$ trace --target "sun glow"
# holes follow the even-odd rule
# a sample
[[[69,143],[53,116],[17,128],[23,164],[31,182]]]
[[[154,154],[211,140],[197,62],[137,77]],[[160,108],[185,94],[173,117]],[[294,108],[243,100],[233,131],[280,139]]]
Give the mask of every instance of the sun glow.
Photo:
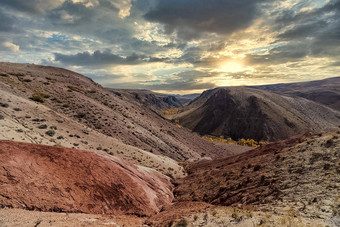
[[[242,63],[235,61],[227,61],[229,62],[224,62],[219,65],[218,70],[222,72],[224,72],[235,73],[244,71],[249,70],[249,67],[245,67]]]

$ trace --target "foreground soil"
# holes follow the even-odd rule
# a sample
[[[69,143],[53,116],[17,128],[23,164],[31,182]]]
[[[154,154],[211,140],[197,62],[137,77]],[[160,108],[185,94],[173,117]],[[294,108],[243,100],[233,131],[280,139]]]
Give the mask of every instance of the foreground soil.
[[[0,141],[0,207],[21,208],[31,210],[61,212],[71,212],[99,214],[128,214],[138,216],[149,216],[158,212],[165,205],[169,204],[172,200],[172,187],[169,178],[153,170],[144,167],[140,168],[118,158],[110,156],[102,152],[95,153],[73,149],[58,147],[38,145],[8,141]]]
[[[340,176],[340,130],[316,135],[307,135],[269,144],[262,147],[233,157],[214,161],[200,161],[202,162],[187,165],[188,177],[176,180],[177,185],[174,194],[177,201],[199,201],[217,205],[236,207],[243,207],[250,206],[263,211],[268,211],[283,215],[292,209],[299,215],[311,219],[319,219],[325,222],[340,221],[340,202],[339,198]]]

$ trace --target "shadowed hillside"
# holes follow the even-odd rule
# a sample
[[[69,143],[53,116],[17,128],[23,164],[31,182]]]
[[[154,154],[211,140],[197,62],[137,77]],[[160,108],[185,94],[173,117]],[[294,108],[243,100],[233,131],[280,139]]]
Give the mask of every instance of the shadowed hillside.
[[[275,140],[288,138],[291,136],[311,131],[318,131],[324,129],[337,127],[340,123],[340,113],[327,107],[299,97],[295,98],[285,96],[257,89],[245,87],[231,87],[227,88],[218,88],[204,92],[200,97],[191,102],[191,104],[183,108],[182,112],[173,117],[179,120],[180,124],[202,135],[209,135],[230,137],[236,140],[242,138],[260,140]]]
[[[175,96],[158,93],[153,92],[148,90],[119,89],[115,89],[107,88],[112,92],[117,95],[121,95],[127,98],[135,101],[139,103],[144,105],[146,109],[147,108],[154,110],[155,112],[162,113],[164,110],[172,108],[177,108],[182,106],[182,104]]]

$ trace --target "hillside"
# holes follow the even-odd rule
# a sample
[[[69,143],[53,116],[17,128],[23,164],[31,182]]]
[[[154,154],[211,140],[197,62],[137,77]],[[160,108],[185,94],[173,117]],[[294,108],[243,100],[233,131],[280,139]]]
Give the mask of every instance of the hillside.
[[[22,208],[30,210],[61,212],[70,212],[100,214],[131,214],[141,216],[149,216],[158,212],[164,205],[172,203],[172,187],[168,178],[153,170],[136,167],[120,159],[101,152],[96,153],[60,147],[37,145],[8,141],[0,141],[0,180],[1,184],[0,207]]]
[[[59,68],[24,64],[0,63],[0,87],[1,92],[8,94],[9,98],[1,98],[1,103],[10,107],[12,113],[8,113],[7,118],[12,118],[14,113],[21,116],[14,118],[24,126],[40,116],[31,116],[25,119],[24,111],[14,111],[13,108],[20,108],[20,103],[11,103],[11,97],[24,101],[35,102],[36,109],[38,115],[41,108],[47,108],[48,116],[65,117],[72,120],[72,124],[80,125],[107,137],[115,139],[126,145],[135,147],[149,153],[166,156],[178,161],[200,159],[203,152],[208,157],[213,158],[230,155],[228,150],[203,139],[187,130],[163,118],[153,111],[147,108],[143,104],[106,89],[95,83],[90,79],[74,72]],[[75,132],[64,130],[62,137],[71,137],[72,143]],[[38,124],[47,124],[48,127],[53,126],[55,122],[42,123]],[[109,152],[113,146],[101,147]],[[70,127],[61,122],[59,128]],[[52,144],[57,143],[56,136],[52,136],[49,140],[56,140]],[[85,132],[75,137],[82,137]],[[2,111],[7,109],[6,107],[1,107]],[[76,144],[82,144],[80,139]],[[98,145],[89,145],[93,148]]]
[[[252,207],[258,211],[275,212],[265,219],[273,219],[276,214],[282,217],[272,223],[276,226],[281,218],[281,225],[287,224],[286,212],[293,212],[294,216],[314,220],[318,219],[336,226],[338,222],[340,201],[338,191],[340,180],[339,174],[340,170],[339,154],[340,144],[340,131],[329,132],[310,135],[310,134],[266,145],[260,148],[229,158],[213,161],[203,161],[187,165],[188,177],[176,181],[175,200],[182,203],[191,201],[204,202],[216,205],[230,206],[234,207],[234,216],[229,218],[238,223],[252,218],[246,211]],[[236,207],[246,209],[241,211],[235,211]],[[215,219],[219,219],[221,214],[217,215],[215,210]],[[301,222],[296,226],[302,226]],[[306,226],[315,226],[310,224]]]
[[[189,105],[184,107],[180,113],[171,117],[179,120],[180,124],[202,135],[209,135],[230,137],[235,140],[242,138],[259,140],[268,140],[270,141],[289,138],[289,137],[311,131],[319,131],[324,129],[337,127],[340,123],[340,113],[327,107],[305,99],[297,97],[296,98],[284,96],[263,90],[245,87],[230,87],[226,88],[218,88],[204,92],[201,96],[192,101]]]
[[[201,95],[200,93],[192,93],[194,94],[178,95],[174,95],[177,99],[178,100],[180,101],[182,105],[186,104],[190,102]]]
[[[141,104],[146,108],[152,109],[152,110],[161,114],[163,111],[172,108],[177,108],[182,106],[182,104],[175,96],[158,93],[153,92],[148,90],[126,89],[117,89],[107,88],[115,94],[119,96],[123,96],[128,99],[132,100]]]
[[[302,97],[322,104],[337,110],[340,111],[340,77],[333,77],[335,78],[330,78],[322,80],[312,81],[308,82],[292,83],[280,84],[268,85],[256,86],[256,88],[262,89],[285,95],[296,96]]]

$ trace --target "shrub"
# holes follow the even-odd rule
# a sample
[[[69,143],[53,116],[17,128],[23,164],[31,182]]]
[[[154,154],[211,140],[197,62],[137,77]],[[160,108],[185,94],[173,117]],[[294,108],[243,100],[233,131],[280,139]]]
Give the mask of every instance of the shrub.
[[[48,126],[45,124],[41,125],[39,125],[38,128],[41,129],[46,129]]]
[[[4,118],[4,116],[0,114],[0,120],[3,120]]]
[[[44,133],[47,135],[53,137],[55,135],[55,131],[53,130],[49,130]]]
[[[21,111],[21,109],[19,108],[15,108],[12,110],[17,111]]]
[[[9,106],[7,103],[0,103],[0,106],[6,108]]]
[[[256,171],[260,170],[261,166],[260,165],[256,165],[253,170]]]
[[[49,96],[42,93],[36,92],[29,98],[32,100],[38,102],[43,103],[45,102],[45,98],[48,98]]]
[[[83,118],[87,115],[85,113],[81,112],[80,112],[76,114],[75,117],[79,118]]]
[[[176,225],[176,227],[186,227],[188,225],[186,220],[185,219],[181,219]]]

